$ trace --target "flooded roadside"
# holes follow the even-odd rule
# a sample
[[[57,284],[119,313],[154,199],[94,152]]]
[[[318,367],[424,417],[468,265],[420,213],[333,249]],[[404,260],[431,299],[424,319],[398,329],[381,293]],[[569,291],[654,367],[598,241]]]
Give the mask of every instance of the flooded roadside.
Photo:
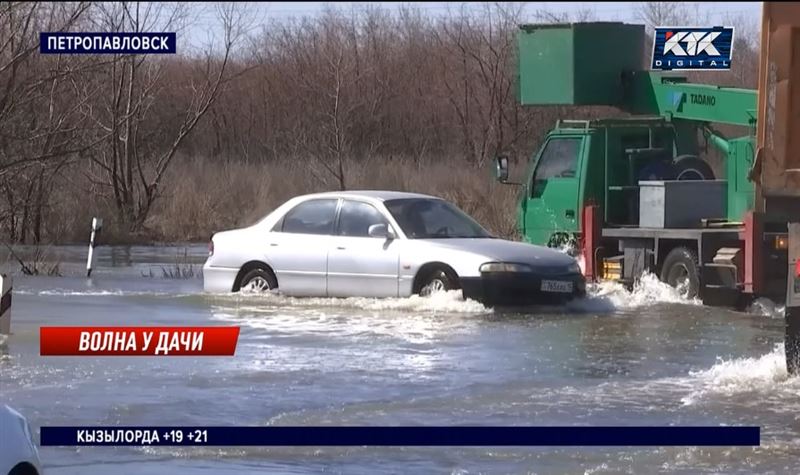
[[[749,314],[709,308],[685,301],[654,279],[645,279],[633,292],[605,284],[591,290],[589,298],[562,308],[528,308],[523,311],[493,311],[446,293],[430,299],[294,299],[280,296],[204,295],[200,278],[164,279],[159,272],[173,263],[184,247],[128,248],[126,252],[98,247],[98,266],[90,281],[81,272],[85,251],[82,246],[63,250],[62,277],[15,277],[13,333],[0,350],[0,389],[7,402],[27,415],[32,425],[311,425],[454,425],[573,425],[742,424],[762,426],[761,448],[550,449],[546,448],[196,448],[43,448],[41,456],[49,474],[152,473],[296,473],[326,471],[353,473],[403,472],[482,473],[641,473],[655,470],[675,472],[798,473],[800,467],[800,380],[788,377],[782,358],[783,323],[780,306],[760,301]],[[39,325],[238,325],[242,330],[235,358],[89,358],[37,356]],[[194,246],[185,254],[199,267],[205,257],[205,247]]]

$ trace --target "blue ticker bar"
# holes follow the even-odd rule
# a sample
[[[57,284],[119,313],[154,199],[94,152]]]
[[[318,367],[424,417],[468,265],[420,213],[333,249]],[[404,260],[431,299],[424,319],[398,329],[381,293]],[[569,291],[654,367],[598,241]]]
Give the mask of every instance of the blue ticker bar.
[[[367,427],[343,426],[300,427],[291,426],[199,427],[41,427],[41,446],[284,446],[760,446],[760,428],[755,426],[702,426],[686,427],[672,426],[656,427],[634,426],[570,426],[564,427],[498,426],[405,426],[399,427],[383,426]]]

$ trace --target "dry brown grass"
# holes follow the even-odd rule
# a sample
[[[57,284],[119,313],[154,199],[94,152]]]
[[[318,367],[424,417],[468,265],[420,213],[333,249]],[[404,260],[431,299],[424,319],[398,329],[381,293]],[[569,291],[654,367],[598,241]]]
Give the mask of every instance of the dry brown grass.
[[[299,160],[259,165],[253,164],[216,162],[209,159],[197,158],[177,164],[166,185],[166,191],[152,217],[147,222],[147,227],[164,241],[204,241],[214,232],[251,224],[292,196],[331,189],[313,178],[305,164]],[[478,170],[441,161],[427,165],[418,165],[411,160],[373,161],[367,165],[347,163],[349,189],[377,189],[418,192],[440,196],[455,203],[495,234],[505,237],[515,237],[515,219],[516,188],[497,184],[490,175],[489,170]]]
[[[292,196],[335,189],[314,178],[307,162],[300,159],[287,159],[277,163],[256,164],[196,157],[179,159],[163,183],[162,194],[145,225],[145,231],[134,236],[115,220],[115,210],[104,201],[81,190],[86,186],[79,172],[64,177],[71,186],[61,186],[52,190],[51,203],[47,213],[44,238],[46,243],[84,243],[88,241],[92,216],[104,218],[104,227],[98,238],[98,244],[139,244],[161,242],[204,242],[215,232],[252,224]],[[438,196],[453,202],[498,236],[517,238],[515,225],[517,188],[496,183],[488,169],[476,169],[465,164],[459,158],[416,161],[409,159],[384,160],[377,157],[362,163],[346,162],[348,189],[376,189],[419,192]]]

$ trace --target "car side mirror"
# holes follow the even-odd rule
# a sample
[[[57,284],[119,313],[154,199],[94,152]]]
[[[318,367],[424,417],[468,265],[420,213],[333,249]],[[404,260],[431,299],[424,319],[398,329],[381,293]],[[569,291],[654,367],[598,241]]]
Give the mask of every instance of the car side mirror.
[[[506,183],[508,180],[509,172],[508,157],[503,155],[502,155],[495,158],[495,178],[501,183]]]
[[[368,231],[368,235],[371,237],[390,239],[394,239],[396,237],[393,231],[389,228],[387,224],[380,223],[382,224],[374,224],[369,226]]]

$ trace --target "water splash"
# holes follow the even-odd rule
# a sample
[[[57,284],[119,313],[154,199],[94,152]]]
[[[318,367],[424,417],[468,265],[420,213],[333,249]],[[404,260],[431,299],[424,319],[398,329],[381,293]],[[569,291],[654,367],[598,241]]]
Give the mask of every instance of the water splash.
[[[470,314],[491,313],[491,310],[475,300],[463,299],[460,289],[443,292],[438,292],[426,297],[415,295],[405,298],[368,298],[360,297],[338,298],[291,297],[278,294],[226,294],[215,298],[228,299],[232,298],[239,303],[255,303],[260,305],[264,304],[275,307],[314,308],[349,308],[374,311],[384,311],[388,310],[424,313],[463,313]]]
[[[701,299],[686,299],[680,294],[681,289],[677,289],[663,282],[656,276],[649,272],[645,272],[629,292],[624,285],[616,282],[602,282],[598,284],[591,284],[587,286],[587,298],[574,301],[567,305],[567,309],[583,312],[612,312],[618,309],[629,309],[661,303],[679,303],[695,305],[702,305]],[[556,250],[575,257],[583,274],[585,275],[585,259],[574,241],[562,243]]]
[[[613,312],[614,310],[634,308],[661,303],[681,303],[695,305],[703,305],[699,298],[687,299],[680,295],[680,290],[662,282],[652,272],[645,272],[630,291],[623,285],[617,282],[602,282],[598,284],[588,284],[587,289],[587,298],[572,302],[566,306],[572,310],[586,312]],[[584,275],[586,274],[586,260],[581,252],[577,248],[576,242],[567,242],[555,249],[575,257]]]
[[[578,264],[581,272],[584,276],[586,275],[585,258],[583,254],[582,253],[575,257]]]
[[[296,298],[277,295],[247,295],[232,299],[220,299],[212,305],[212,319],[256,330],[261,337],[267,335],[281,335],[291,338],[306,338],[343,339],[375,343],[380,339],[416,345],[427,345],[461,334],[472,334],[480,328],[480,320],[474,315],[492,312],[475,301],[462,299],[459,291],[435,293],[429,297],[415,296],[403,299],[331,298]],[[382,355],[370,351],[351,361],[345,362],[329,356],[336,350],[317,350],[298,361],[298,349],[275,342],[265,346],[263,342],[257,347],[268,352],[271,370],[278,371],[331,367],[331,371],[340,370],[346,365],[362,366],[369,359],[371,367],[394,371],[399,375],[413,373],[418,377],[436,365],[445,363],[442,353],[435,348],[406,351],[391,360],[384,360]]]
[[[758,298],[748,307],[747,312],[755,315],[772,318],[784,318],[785,314],[785,305],[779,305],[767,298]]]
[[[718,396],[728,397],[743,393],[756,393],[762,400],[766,397],[796,396],[800,390],[800,378],[790,377],[788,373],[785,359],[784,344],[777,344],[770,353],[757,357],[732,359],[727,361],[718,357],[718,362],[708,370],[690,372],[690,376],[699,382],[700,387],[681,400],[684,405],[691,405],[709,397]]]
[[[693,305],[702,305],[701,299],[687,299],[680,295],[679,290],[659,280],[654,274],[647,272],[635,283],[630,291],[623,285],[617,282],[603,282],[596,284],[588,284],[587,289],[587,298],[576,300],[567,304],[567,308],[573,311],[595,313],[605,313],[623,309],[631,309],[663,303],[675,303]]]

